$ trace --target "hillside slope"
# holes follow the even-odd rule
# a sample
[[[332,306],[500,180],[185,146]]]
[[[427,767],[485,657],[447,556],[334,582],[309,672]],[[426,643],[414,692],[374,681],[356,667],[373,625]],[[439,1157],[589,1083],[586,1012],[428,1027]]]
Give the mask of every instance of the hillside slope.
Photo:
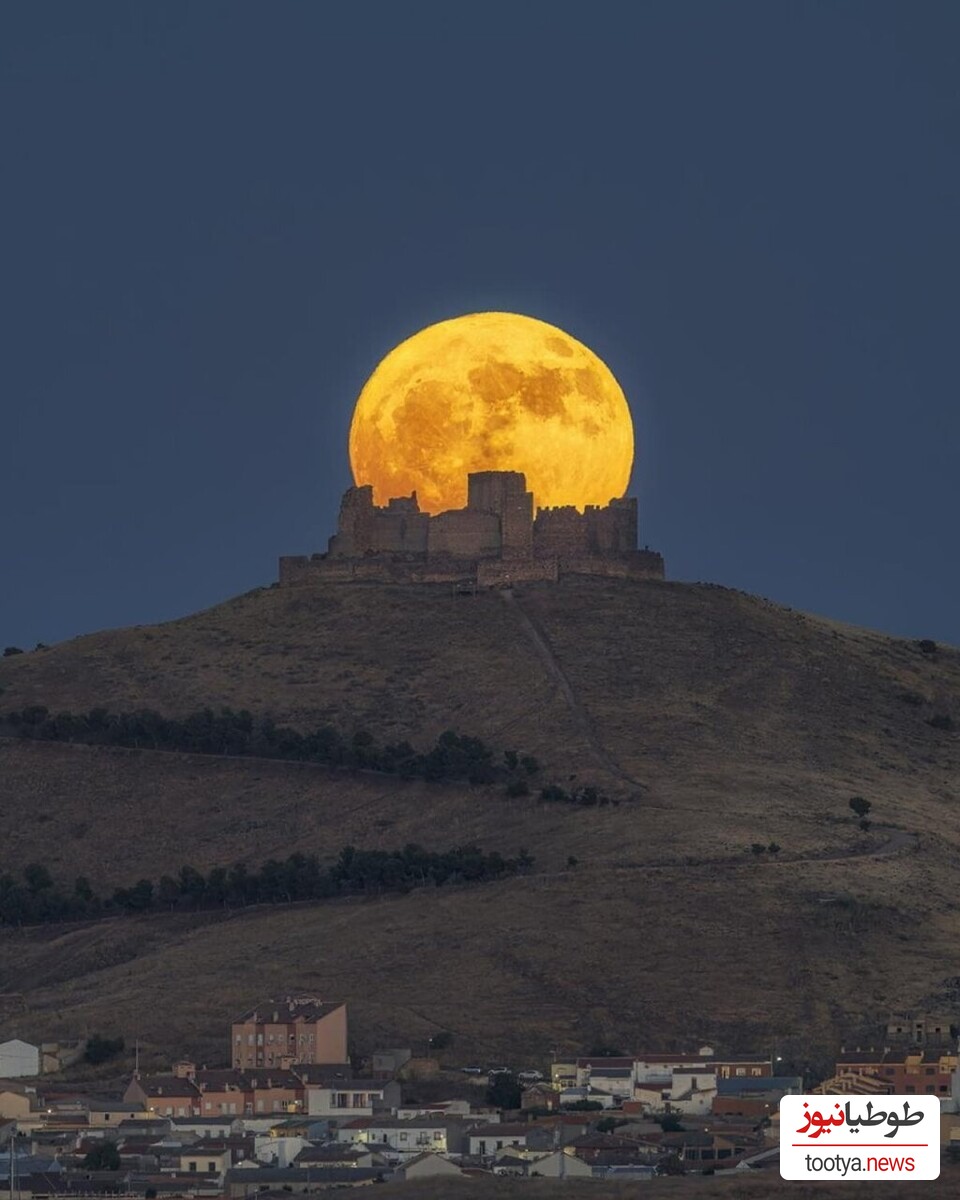
[[[538,755],[544,780],[598,784],[623,803],[598,810],[505,797],[499,788],[431,784],[300,764],[0,739],[0,807],[8,816],[0,872],[40,860],[66,882],[81,872],[106,889],[191,864],[203,868],[309,850],[328,857],[345,844],[390,848],[416,841],[436,850],[469,841],[512,854],[525,845],[537,859],[532,876],[471,888],[290,909],[119,919],[93,926],[6,931],[0,943],[0,993],[31,994],[32,1015],[0,1008],[0,1028],[53,1036],[76,1024],[108,1023],[172,1051],[181,1027],[210,1056],[222,1039],[223,1012],[268,989],[307,983],[350,999],[358,1038],[394,1038],[452,1028],[463,1047],[541,1054],[552,1045],[697,1035],[768,1044],[772,1036],[825,1041],[881,1009],[948,1000],[957,919],[950,879],[960,844],[958,734],[927,723],[933,715],[959,717],[960,654],[845,627],[714,586],[575,579],[502,594],[455,597],[446,589],[367,585],[260,590],[180,621],[97,634],[0,662],[0,712],[40,703],[55,711],[149,707],[174,717],[206,705],[249,709],[305,730],[324,723],[426,748],[445,727]],[[846,804],[856,793],[872,800],[874,828],[862,834]],[[750,855],[752,841],[781,844],[780,862]],[[190,986],[200,969],[217,981],[216,991]],[[890,843],[888,825],[920,834]]]

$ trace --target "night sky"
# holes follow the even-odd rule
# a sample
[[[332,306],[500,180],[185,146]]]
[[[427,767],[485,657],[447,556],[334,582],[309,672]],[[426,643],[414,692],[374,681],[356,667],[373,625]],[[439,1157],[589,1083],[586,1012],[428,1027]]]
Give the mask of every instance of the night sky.
[[[368,374],[393,345],[426,324],[468,311],[505,308],[565,327],[609,363],[632,403],[639,453],[631,490],[640,497],[640,540],[663,551],[671,579],[719,581],[799,608],[902,635],[960,642],[957,448],[960,441],[957,364],[960,269],[960,5],[952,3],[634,2],[212,2],[24,2],[0,8],[0,114],[3,167],[0,645],[50,643],[96,629],[173,619],[275,579],[277,554],[324,550],[349,473],[345,444],[353,403]]]

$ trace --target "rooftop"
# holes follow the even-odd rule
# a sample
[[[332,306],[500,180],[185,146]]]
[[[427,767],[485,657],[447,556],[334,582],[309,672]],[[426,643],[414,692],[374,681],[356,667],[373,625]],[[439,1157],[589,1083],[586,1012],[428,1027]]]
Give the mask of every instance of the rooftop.
[[[265,1023],[315,1022],[344,1007],[344,1001],[326,1002],[317,997],[302,995],[289,995],[276,999],[267,1000],[235,1018],[233,1024]]]

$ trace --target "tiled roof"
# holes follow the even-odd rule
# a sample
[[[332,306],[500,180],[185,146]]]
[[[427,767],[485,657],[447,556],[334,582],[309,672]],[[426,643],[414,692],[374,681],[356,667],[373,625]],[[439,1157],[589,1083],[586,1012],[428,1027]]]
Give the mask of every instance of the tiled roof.
[[[300,1022],[314,1022],[345,1006],[343,1002],[323,1002],[320,998],[300,995],[267,1000],[234,1019],[234,1024],[243,1024],[251,1022],[273,1024],[275,1012],[278,1019],[276,1023]]]
[[[713,1055],[707,1055],[684,1053],[678,1053],[642,1052],[635,1055],[632,1061],[640,1063],[673,1064],[681,1065],[685,1063],[695,1064],[700,1063],[705,1064],[713,1059]]]
[[[248,1068],[209,1070],[196,1071],[195,1081],[198,1086],[210,1090],[226,1090],[232,1088],[247,1090],[268,1087],[295,1090],[302,1086],[302,1080],[289,1069],[269,1068]]]
[[[198,1090],[191,1081],[170,1075],[142,1076],[137,1082],[145,1094],[152,1098],[167,1097],[174,1098],[181,1097],[194,1099],[198,1098]]]
[[[227,1170],[226,1181],[230,1183],[274,1183],[281,1184],[298,1182],[316,1184],[323,1182],[359,1183],[364,1180],[372,1180],[378,1176],[389,1177],[390,1171],[381,1167],[364,1168],[351,1166],[345,1168],[335,1167],[283,1168],[243,1168]]]
[[[478,1126],[470,1130],[470,1137],[525,1136],[537,1127],[530,1123],[516,1123],[514,1124],[493,1124]]]

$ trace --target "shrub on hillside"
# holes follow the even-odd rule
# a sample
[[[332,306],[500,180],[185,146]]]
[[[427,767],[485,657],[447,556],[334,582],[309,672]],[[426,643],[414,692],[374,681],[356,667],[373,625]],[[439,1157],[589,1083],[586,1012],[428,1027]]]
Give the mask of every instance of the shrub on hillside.
[[[123,1037],[112,1039],[102,1037],[98,1034],[95,1034],[88,1039],[84,1054],[85,1061],[94,1065],[98,1065],[123,1052],[125,1045]]]

